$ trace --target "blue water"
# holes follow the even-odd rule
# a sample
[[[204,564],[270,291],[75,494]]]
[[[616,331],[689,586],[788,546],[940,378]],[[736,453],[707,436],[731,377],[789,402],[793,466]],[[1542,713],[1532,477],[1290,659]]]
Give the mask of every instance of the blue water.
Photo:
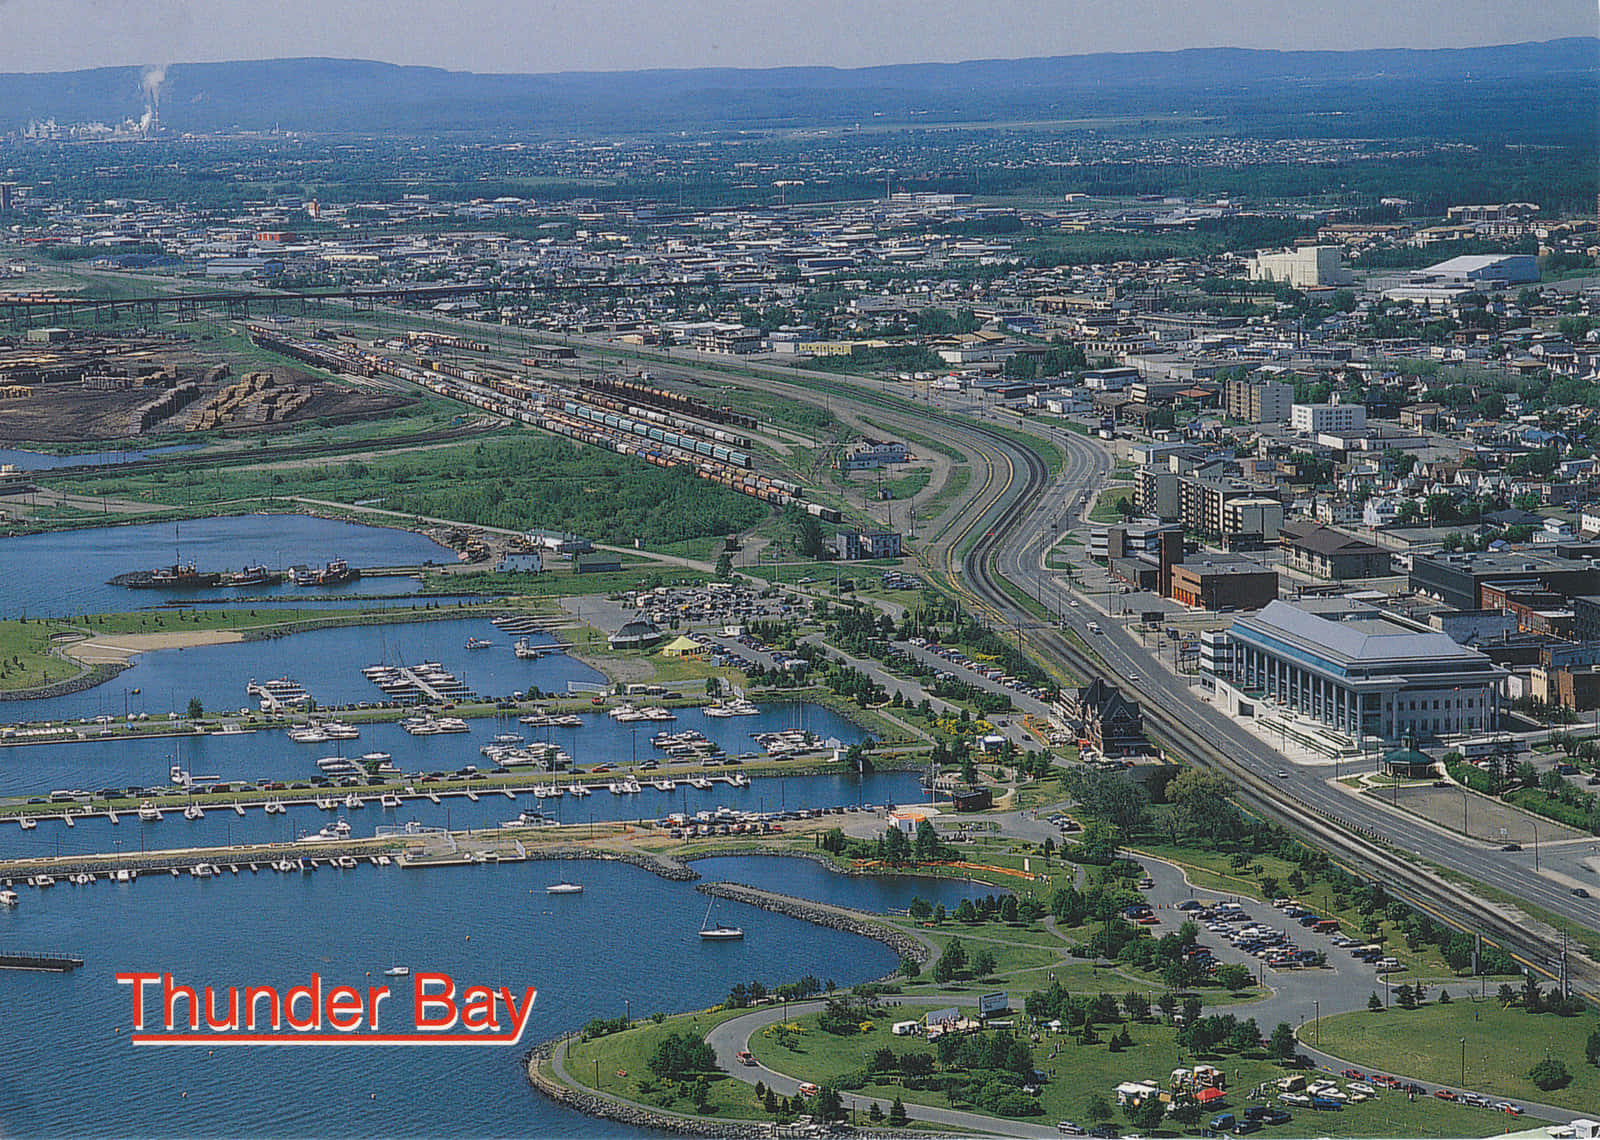
[[[21,450],[0,448],[0,464],[10,464],[25,470],[48,470],[70,466],[100,466],[127,462],[193,450],[203,445],[198,444],[178,445],[139,450],[122,450],[59,455]]]
[[[191,521],[180,525],[154,524],[96,528],[0,539],[0,618],[58,616],[123,611],[159,605],[170,600],[192,601],[210,598],[294,601],[313,607],[323,594],[381,595],[413,592],[418,584],[409,577],[373,577],[328,590],[283,585],[242,590],[128,589],[107,584],[117,574],[185,561],[205,570],[239,569],[248,564],[263,564],[275,570],[299,563],[320,565],[339,557],[358,567],[454,563],[455,553],[423,536],[403,530],[366,526],[300,515],[251,515]],[[49,590],[38,588],[43,575],[48,575]]]
[[[745,941],[707,945],[696,936],[706,908],[701,894],[623,864],[529,864],[413,871],[372,867],[298,875],[240,873],[209,881],[148,876],[134,884],[25,890],[20,907],[0,914],[0,946],[76,951],[87,965],[72,975],[11,973],[5,979],[10,1031],[0,1036],[0,1126],[8,1135],[363,1136],[637,1136],[641,1133],[557,1109],[528,1086],[519,1064],[527,1045],[598,1017],[703,1008],[721,1001],[733,983],[758,979],[771,985],[809,974],[847,984],[890,971],[895,957],[881,944],[724,901],[718,917],[745,929]],[[409,981],[381,977],[382,968],[396,962],[450,974],[461,983],[540,987],[528,1038],[521,1046],[369,1050],[353,1048],[151,1048],[131,1046],[132,993],[113,979],[117,971],[163,971],[193,985],[307,984],[315,971],[330,985],[391,985],[397,997],[382,1007],[385,1030],[408,1028]],[[563,875],[584,885],[583,895],[550,897],[543,888]]]
[[[845,875],[810,859],[759,856],[719,856],[694,861],[693,867],[707,879],[743,883],[804,898],[883,913],[906,910],[915,897],[952,910],[964,899],[1010,893],[984,883],[928,876],[900,875]]]
[[[605,676],[565,654],[527,660],[516,658],[511,647],[516,638],[500,631],[484,617],[317,630],[281,638],[155,651],[135,656],[132,665],[109,682],[80,692],[43,700],[0,702],[0,721],[54,720],[145,712],[154,717],[185,711],[190,697],[198,697],[208,711],[255,709],[259,703],[244,691],[249,681],[291,676],[303,685],[322,708],[386,698],[360,671],[373,664],[416,664],[424,660],[441,662],[480,695],[497,697],[531,689],[565,692],[567,680],[603,684]],[[469,636],[492,641],[491,648],[469,651],[464,647]],[[533,637],[532,644],[550,644],[554,639]]]

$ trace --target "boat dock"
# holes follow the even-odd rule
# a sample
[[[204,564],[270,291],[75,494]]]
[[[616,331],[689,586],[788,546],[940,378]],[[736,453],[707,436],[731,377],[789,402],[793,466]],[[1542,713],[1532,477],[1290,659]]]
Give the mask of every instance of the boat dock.
[[[641,784],[632,779],[587,781],[556,778],[508,782],[503,779],[476,780],[472,784],[420,785],[415,783],[376,785],[357,789],[357,794],[366,796],[391,795],[403,801],[423,799],[440,806],[444,797],[462,797],[476,804],[484,794],[500,794],[513,801],[519,794],[546,798],[570,794],[581,796],[616,789],[618,794],[637,794],[647,787],[656,790],[654,783]],[[242,818],[252,809],[266,811],[270,805],[297,807],[318,806],[318,800],[332,796],[342,800],[352,789],[321,787],[308,790],[262,792],[259,796],[223,801],[179,793],[145,796],[159,811],[179,814],[192,803],[206,809],[231,810]],[[136,813],[136,808],[127,806],[96,808],[80,802],[0,814],[0,824],[27,821],[36,826],[40,822],[58,822],[73,828],[80,821],[101,818],[120,825],[122,816]],[[689,783],[700,791],[712,790],[718,783],[732,788],[745,787],[748,779],[740,773],[726,775],[698,776],[689,781],[677,776],[677,783]]]
[[[0,969],[66,973],[82,967],[85,963],[80,956],[55,953],[30,953],[0,952]]]

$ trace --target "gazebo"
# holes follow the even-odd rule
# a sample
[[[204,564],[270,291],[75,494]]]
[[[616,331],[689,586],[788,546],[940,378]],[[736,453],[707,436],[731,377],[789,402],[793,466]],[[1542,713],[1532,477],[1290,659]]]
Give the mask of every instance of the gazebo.
[[[1381,763],[1383,773],[1392,777],[1410,779],[1420,779],[1431,778],[1437,774],[1436,761],[1416,747],[1416,741],[1414,735],[1407,735],[1401,747],[1383,755]]]

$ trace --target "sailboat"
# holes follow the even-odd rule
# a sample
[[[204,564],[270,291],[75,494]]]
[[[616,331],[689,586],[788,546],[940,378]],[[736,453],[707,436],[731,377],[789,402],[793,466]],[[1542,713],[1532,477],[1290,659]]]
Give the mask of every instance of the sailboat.
[[[701,940],[742,940],[745,934],[741,928],[726,926],[720,923],[714,927],[709,925],[712,910],[717,900],[713,897],[709,905],[699,933]]]

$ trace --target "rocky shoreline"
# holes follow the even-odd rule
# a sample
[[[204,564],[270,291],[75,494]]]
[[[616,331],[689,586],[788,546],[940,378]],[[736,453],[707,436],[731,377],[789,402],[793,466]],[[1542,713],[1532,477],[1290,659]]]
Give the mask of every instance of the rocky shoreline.
[[[554,1102],[590,1117],[605,1119],[642,1129],[651,1129],[684,1135],[733,1140],[748,1137],[770,1137],[775,1134],[773,1125],[754,1121],[721,1121],[671,1114],[569,1087],[548,1075],[543,1068],[555,1049],[568,1038],[558,1038],[536,1046],[525,1056],[525,1071],[529,1083]]]
[[[0,691],[0,701],[17,701],[50,699],[72,694],[95,687],[111,680],[128,667],[125,663],[102,662],[86,668],[76,676],[52,684],[31,689]]]

